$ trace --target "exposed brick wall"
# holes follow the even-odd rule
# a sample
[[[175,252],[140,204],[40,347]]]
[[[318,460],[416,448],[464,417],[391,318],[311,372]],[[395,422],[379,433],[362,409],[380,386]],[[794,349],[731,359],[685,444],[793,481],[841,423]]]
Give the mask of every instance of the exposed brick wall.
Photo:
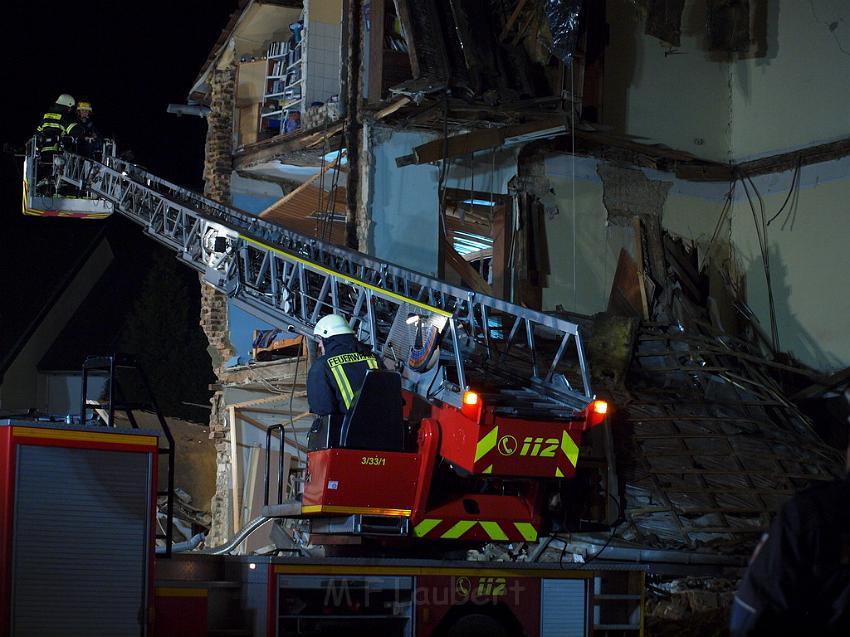
[[[214,71],[210,79],[211,93],[211,110],[207,119],[208,126],[203,177],[205,182],[205,195],[228,206],[231,202],[230,183],[232,168],[232,144],[236,70],[234,65],[226,69]],[[219,545],[229,538],[232,528],[230,432],[223,403],[222,391],[217,391],[211,400],[210,437],[214,440],[216,451],[216,491],[211,504],[212,524],[206,546]],[[223,363],[236,354],[229,340],[228,328],[227,301],[225,296],[207,284],[202,280],[201,314],[200,323],[210,343],[210,352],[216,373],[220,377]]]

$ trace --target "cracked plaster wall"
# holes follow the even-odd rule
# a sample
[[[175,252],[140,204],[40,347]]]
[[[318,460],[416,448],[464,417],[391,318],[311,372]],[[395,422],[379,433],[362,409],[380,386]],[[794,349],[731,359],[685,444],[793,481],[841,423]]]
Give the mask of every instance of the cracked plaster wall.
[[[766,281],[752,211],[739,183],[727,219],[717,225],[729,184],[686,182],[656,171],[642,170],[639,177],[630,169],[613,168],[590,158],[573,158],[568,155],[552,155],[546,159],[546,171],[561,213],[547,220],[548,251],[552,268],[548,288],[544,290],[544,309],[553,310],[559,305],[588,315],[606,309],[620,248],[625,248],[634,257],[634,232],[623,221],[630,211],[643,215],[658,207],[664,229],[697,243],[701,260],[711,242],[713,258],[718,258],[744,286],[747,300],[768,335],[770,323]],[[798,187],[783,211],[766,230],[780,348],[819,370],[833,371],[850,365],[850,279],[843,274],[850,271],[850,253],[847,249],[847,203],[850,199],[850,158],[802,168]],[[764,202],[766,220],[777,214],[786,198],[794,171],[753,178]],[[573,182],[575,186],[575,223],[573,219]]]

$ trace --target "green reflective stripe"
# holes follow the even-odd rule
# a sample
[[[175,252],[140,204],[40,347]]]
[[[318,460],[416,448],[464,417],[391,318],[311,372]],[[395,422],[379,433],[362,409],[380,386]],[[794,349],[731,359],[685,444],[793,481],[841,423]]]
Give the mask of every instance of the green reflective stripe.
[[[377,369],[378,367],[377,361],[376,361],[374,357],[368,357],[367,362],[369,369]]]
[[[44,115],[44,119],[51,119],[60,120],[62,119],[62,115],[58,113],[47,113]]]
[[[579,448],[566,430],[562,434],[561,448],[563,452],[569,460],[573,467],[577,466],[577,461],[579,453]]]
[[[536,530],[532,524],[524,522],[516,522],[513,524],[526,541],[536,541],[538,535]]]
[[[349,408],[353,400],[353,393],[349,382],[343,370],[338,367],[332,367],[331,370],[335,379],[343,399],[346,410]]]
[[[51,122],[43,122],[37,129],[38,133],[45,129],[57,129],[64,132],[65,128],[59,124]]]
[[[437,526],[442,522],[442,519],[426,519],[421,522],[415,526],[414,530],[414,534],[418,537],[422,537],[426,535]]]
[[[76,122],[72,122],[65,130],[66,134],[70,133],[71,130],[77,126],[77,124]]]
[[[479,523],[490,538],[495,541],[507,541],[508,537],[497,522],[487,521],[480,521]]]
[[[464,535],[467,531],[475,525],[476,521],[464,520],[458,522],[447,531],[441,535],[441,538],[446,539],[457,539]]]
[[[474,463],[479,460],[495,447],[498,441],[498,432],[499,428],[498,425],[492,429],[482,438],[477,442]]]

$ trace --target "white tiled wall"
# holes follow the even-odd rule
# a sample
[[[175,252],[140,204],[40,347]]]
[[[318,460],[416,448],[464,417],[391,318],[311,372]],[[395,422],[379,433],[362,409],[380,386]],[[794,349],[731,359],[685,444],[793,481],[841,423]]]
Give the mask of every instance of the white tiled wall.
[[[305,57],[306,101],[303,107],[307,109],[312,101],[327,102],[330,95],[338,95],[340,90],[340,80],[341,64],[340,60],[342,36],[341,24],[331,24],[313,21],[308,21],[306,28],[306,40],[307,48]]]

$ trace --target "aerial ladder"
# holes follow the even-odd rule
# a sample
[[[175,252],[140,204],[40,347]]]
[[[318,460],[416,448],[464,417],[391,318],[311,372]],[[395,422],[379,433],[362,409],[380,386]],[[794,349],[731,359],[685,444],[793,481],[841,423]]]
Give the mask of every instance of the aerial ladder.
[[[128,217],[242,309],[280,329],[311,338],[314,324],[328,312],[345,316],[358,338],[382,361],[382,369],[370,372],[350,411],[341,422],[325,422],[318,446],[311,443],[303,494],[296,500],[269,502],[266,476],[266,516],[309,519],[313,532],[358,534],[418,540],[532,542],[554,525],[550,504],[576,472],[582,433],[604,421],[608,405],[593,394],[581,331],[576,323],[457,286],[362,253],[310,237],[221,204],[158,177],[117,155],[114,144],[107,143],[101,161],[67,152],[53,162],[50,176],[60,192],[75,189],[77,214],[90,202],[93,213],[115,212]],[[39,200],[30,185],[38,179],[35,144],[30,145],[25,164],[24,209],[60,212],[65,204],[61,196]]]

